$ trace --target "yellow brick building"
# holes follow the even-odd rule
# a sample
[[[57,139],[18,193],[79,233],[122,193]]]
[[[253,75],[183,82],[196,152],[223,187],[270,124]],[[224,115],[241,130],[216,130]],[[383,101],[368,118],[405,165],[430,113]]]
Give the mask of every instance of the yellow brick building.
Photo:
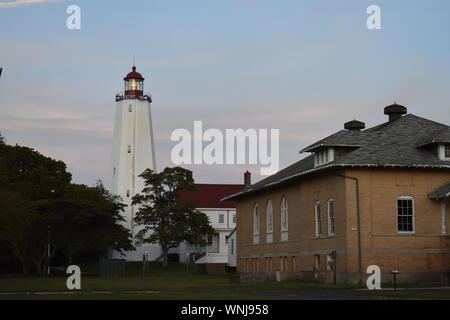
[[[383,282],[391,281],[391,269],[400,269],[399,281],[428,283],[439,281],[443,270],[450,270],[450,219],[449,215],[450,177],[450,131],[449,126],[406,113],[406,107],[395,104],[384,109],[390,121],[364,131],[364,123],[354,120],[345,124],[345,129],[325,138],[302,150],[313,154],[296,163],[226,199],[236,200],[238,225],[236,230],[237,246],[237,268],[242,280],[255,280],[274,279],[277,270],[282,277],[325,282],[358,282],[365,281],[367,266],[378,265],[381,269]]]

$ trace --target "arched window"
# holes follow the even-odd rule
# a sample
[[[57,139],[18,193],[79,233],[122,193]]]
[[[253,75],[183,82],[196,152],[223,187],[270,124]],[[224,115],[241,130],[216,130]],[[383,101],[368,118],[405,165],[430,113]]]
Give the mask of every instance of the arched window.
[[[322,233],[322,227],[321,210],[321,206],[320,201],[317,201],[315,204],[315,233],[316,237],[321,237]]]
[[[253,241],[255,244],[259,243],[259,209],[258,204],[255,204],[254,208],[253,219]]]
[[[281,200],[281,241],[287,241],[288,239],[288,202],[286,196],[283,196]]]
[[[328,202],[328,235],[331,236],[335,235],[335,224],[334,207],[334,203],[333,199],[329,199]]]
[[[415,233],[415,217],[414,198],[410,196],[401,196],[397,198],[397,213],[398,233]]]
[[[267,227],[266,225],[267,235],[266,242],[270,243],[273,242],[273,210],[272,201],[270,200],[268,200],[267,204],[266,209]]]

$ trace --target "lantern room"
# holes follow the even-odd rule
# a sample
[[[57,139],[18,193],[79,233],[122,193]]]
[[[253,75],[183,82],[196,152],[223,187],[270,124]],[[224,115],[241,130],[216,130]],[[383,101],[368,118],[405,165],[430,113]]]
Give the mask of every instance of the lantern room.
[[[130,99],[147,100],[148,102],[152,102],[151,94],[144,93],[144,78],[140,73],[136,71],[136,68],[133,64],[132,71],[127,74],[125,78],[123,78],[124,82],[124,92],[116,94],[116,101],[121,101],[125,99]]]
[[[132,72],[128,73],[126,77],[124,78],[125,84],[125,95],[131,95],[142,96],[143,92],[143,87],[144,79],[140,73],[136,72],[136,68],[134,65],[132,68]]]

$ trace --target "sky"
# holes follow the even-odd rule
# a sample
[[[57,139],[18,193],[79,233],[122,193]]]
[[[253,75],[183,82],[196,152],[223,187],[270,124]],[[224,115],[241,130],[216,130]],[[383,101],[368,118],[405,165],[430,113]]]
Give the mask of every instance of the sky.
[[[214,0],[130,0],[126,1],[100,0],[61,1],[31,0],[10,1],[0,0],[0,65],[3,69],[0,85],[0,131],[8,143],[29,146],[48,156],[65,162],[75,182],[91,185],[99,178],[106,181],[110,161],[116,93],[123,90],[123,78],[131,69],[134,52],[137,69],[146,78],[145,90],[153,95],[152,112],[155,140],[157,170],[173,165],[169,154],[176,143],[170,140],[171,133],[179,127],[193,131],[193,121],[202,120],[204,128],[231,129],[239,128],[280,129],[280,165],[285,167],[304,157],[298,150],[343,128],[344,122],[355,119],[365,122],[368,127],[387,121],[382,109],[395,101],[407,107],[408,112],[446,124],[450,124],[450,1],[378,0]],[[186,167],[194,172],[194,177],[197,183],[243,183],[243,171],[251,170],[254,182],[261,179],[258,165],[191,165]],[[74,4],[81,8],[81,30],[70,30],[66,27],[67,7]],[[366,25],[368,6],[374,4],[381,8],[381,30],[369,30]]]

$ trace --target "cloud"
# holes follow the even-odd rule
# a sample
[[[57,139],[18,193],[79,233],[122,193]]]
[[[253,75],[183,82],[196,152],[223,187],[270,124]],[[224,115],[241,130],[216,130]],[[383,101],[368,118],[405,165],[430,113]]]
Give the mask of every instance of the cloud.
[[[65,0],[14,0],[16,1],[12,1],[0,2],[0,8],[11,8],[24,5],[29,5],[33,4],[46,3],[56,2],[67,1]]]

